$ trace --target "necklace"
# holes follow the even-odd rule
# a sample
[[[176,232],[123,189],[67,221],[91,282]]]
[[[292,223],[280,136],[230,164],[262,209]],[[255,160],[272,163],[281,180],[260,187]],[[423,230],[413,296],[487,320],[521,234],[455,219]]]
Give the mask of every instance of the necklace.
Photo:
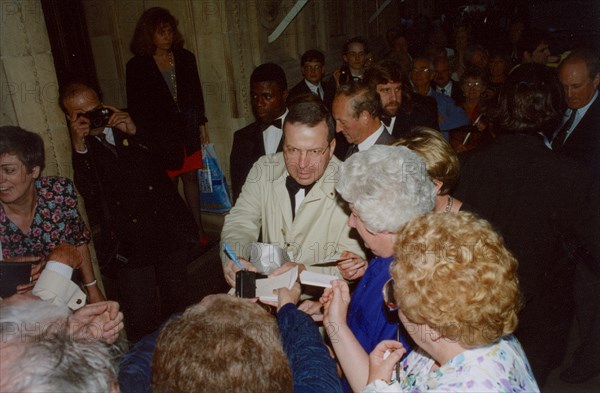
[[[453,200],[452,196],[448,195],[448,197],[447,204],[445,208],[444,213],[449,213],[451,210],[453,206]]]
[[[177,84],[175,67],[173,54],[171,50],[169,53],[170,74],[171,81],[173,89],[172,94],[174,100],[177,105]]]

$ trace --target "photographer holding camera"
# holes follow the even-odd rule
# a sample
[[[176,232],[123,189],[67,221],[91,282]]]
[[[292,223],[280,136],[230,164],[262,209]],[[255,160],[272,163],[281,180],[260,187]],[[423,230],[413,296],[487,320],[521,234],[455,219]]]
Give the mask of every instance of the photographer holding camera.
[[[156,328],[163,320],[157,311],[155,296],[158,285],[162,305],[159,309],[165,317],[184,309],[192,300],[187,287],[187,264],[190,260],[198,229],[184,202],[168,177],[159,167],[140,137],[135,123],[129,114],[113,106],[103,104],[98,95],[90,86],[80,83],[71,83],[61,89],[60,102],[69,122],[73,152],[74,179],[78,189],[89,204],[95,197],[101,201],[103,214],[108,217],[102,231],[103,235],[113,234],[110,239],[110,262],[116,265],[118,295],[126,320],[126,329],[130,340],[135,341]]]

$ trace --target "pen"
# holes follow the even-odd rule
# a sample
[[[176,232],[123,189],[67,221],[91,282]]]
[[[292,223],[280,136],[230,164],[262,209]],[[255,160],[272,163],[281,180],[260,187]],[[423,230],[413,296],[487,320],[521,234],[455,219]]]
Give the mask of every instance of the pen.
[[[227,243],[223,243],[224,249],[224,250],[227,255],[237,266],[239,268],[242,270],[246,270],[245,269],[238,259],[236,255]]]

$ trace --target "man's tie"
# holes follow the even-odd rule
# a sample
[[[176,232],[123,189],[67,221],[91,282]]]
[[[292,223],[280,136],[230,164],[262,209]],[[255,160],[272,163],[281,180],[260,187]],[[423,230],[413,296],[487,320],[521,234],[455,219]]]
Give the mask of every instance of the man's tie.
[[[299,184],[293,177],[289,176],[286,178],[286,187],[289,193],[292,210],[292,217],[295,218],[296,202],[296,195],[300,190],[304,190],[305,197],[311,190],[315,183],[305,186]]]
[[[556,135],[553,139],[551,144],[552,150],[557,151],[561,149],[564,144],[567,134],[568,130],[570,129],[574,122],[576,116],[577,110],[572,108],[571,115],[565,123],[560,129]]]
[[[270,123],[261,123],[260,128],[262,132],[271,126],[273,126],[279,129],[282,129],[282,120],[283,119],[279,118]]]
[[[347,151],[347,153],[345,157],[346,158],[350,157],[350,156],[359,151],[358,146],[357,144],[352,144]]]
[[[440,92],[442,95],[446,95],[446,91],[445,88],[441,88],[440,91]]]
[[[320,87],[317,87],[316,91],[316,95],[322,100],[323,98],[322,94],[321,89]]]

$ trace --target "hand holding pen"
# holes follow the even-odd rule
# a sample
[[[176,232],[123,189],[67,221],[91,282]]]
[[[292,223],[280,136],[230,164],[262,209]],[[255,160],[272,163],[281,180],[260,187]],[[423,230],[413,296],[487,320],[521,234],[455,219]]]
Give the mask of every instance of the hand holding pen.
[[[348,251],[343,251],[337,263],[337,266],[343,278],[347,280],[356,280],[364,275],[367,266],[367,262],[355,253]]]
[[[256,271],[256,267],[248,261],[244,259],[237,256],[233,250],[227,243],[223,243],[223,248],[225,253],[230,260],[224,267],[224,275],[226,280],[231,287],[235,287],[235,276],[237,271],[243,270]]]

